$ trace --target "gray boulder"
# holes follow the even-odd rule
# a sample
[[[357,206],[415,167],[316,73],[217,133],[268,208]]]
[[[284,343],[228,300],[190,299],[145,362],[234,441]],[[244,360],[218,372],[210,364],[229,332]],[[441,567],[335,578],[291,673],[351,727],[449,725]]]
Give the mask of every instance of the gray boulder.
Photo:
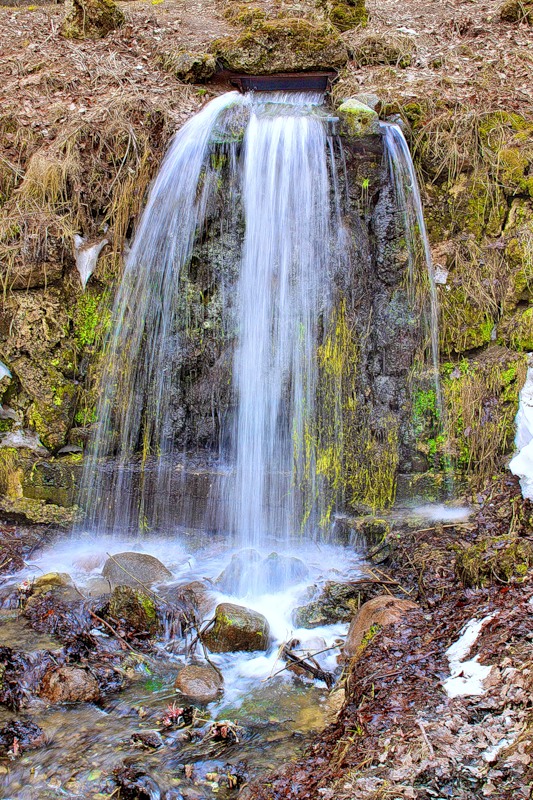
[[[173,577],[171,572],[156,558],[148,554],[133,552],[125,552],[114,555],[105,562],[102,572],[103,576],[108,579],[113,586],[124,585],[134,588],[142,588],[142,585],[150,586],[153,584],[169,580]]]

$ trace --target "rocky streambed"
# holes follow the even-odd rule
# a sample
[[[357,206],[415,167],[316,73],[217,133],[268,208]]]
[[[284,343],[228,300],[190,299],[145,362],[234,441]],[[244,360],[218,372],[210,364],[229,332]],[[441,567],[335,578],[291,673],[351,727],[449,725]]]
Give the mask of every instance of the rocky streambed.
[[[275,541],[261,551],[231,551],[223,538],[182,531],[180,537],[125,542],[84,539],[54,541],[22,559],[23,569],[5,576],[0,591],[2,607],[0,633],[0,784],[3,796],[29,799],[50,797],[195,798],[234,796],[243,785],[303,752],[304,744],[333,717],[342,695],[329,692],[342,673],[341,647],[350,621],[363,601],[379,591],[380,579],[363,573],[362,554],[362,522],[338,525],[343,544],[293,545],[286,554]],[[389,525],[378,521],[377,528],[381,537]]]

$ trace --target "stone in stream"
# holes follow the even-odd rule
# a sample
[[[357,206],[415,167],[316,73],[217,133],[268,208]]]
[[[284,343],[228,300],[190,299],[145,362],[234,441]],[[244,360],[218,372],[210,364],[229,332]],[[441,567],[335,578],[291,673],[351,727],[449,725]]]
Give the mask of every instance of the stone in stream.
[[[420,607],[415,603],[409,600],[398,598],[388,595],[380,595],[365,603],[360,609],[351,624],[344,644],[343,653],[345,657],[349,659],[358,658],[362,653],[366,645],[380,629],[386,627],[399,621],[407,612]]]
[[[179,692],[191,700],[202,703],[209,703],[217,699],[223,693],[223,679],[212,667],[189,665],[180,670],[176,679],[174,686]]]
[[[160,623],[157,606],[152,598],[146,593],[128,586],[116,586],[112,593],[105,614],[110,618],[111,624],[116,624],[117,621],[129,631],[137,636],[153,636],[160,630]]]
[[[100,689],[94,676],[87,670],[77,667],[63,666],[56,669],[52,668],[44,675],[39,692],[40,696],[45,698],[52,703],[70,702],[93,702],[100,699]]]
[[[240,651],[264,651],[268,649],[270,642],[270,629],[267,619],[260,613],[244,607],[229,603],[222,603],[216,607],[214,625],[202,634],[202,642],[212,652],[216,653]]]
[[[154,556],[148,554],[133,552],[124,552],[113,555],[105,562],[102,572],[103,576],[110,581],[113,586],[129,586],[133,588],[142,588],[143,585],[150,586],[156,583],[167,581],[173,577],[171,572]]]
[[[216,586],[223,592],[237,596],[245,595],[251,585],[258,592],[266,592],[283,590],[305,579],[309,573],[307,566],[300,559],[272,552],[268,557],[264,558],[255,550],[247,549],[234,554],[229,564],[218,577],[215,582]]]
[[[372,584],[355,582],[340,582],[328,581],[324,585],[316,599],[306,605],[295,608],[292,615],[292,620],[295,627],[310,629],[339,622],[347,622],[351,621],[361,605],[371,598],[375,591]]]

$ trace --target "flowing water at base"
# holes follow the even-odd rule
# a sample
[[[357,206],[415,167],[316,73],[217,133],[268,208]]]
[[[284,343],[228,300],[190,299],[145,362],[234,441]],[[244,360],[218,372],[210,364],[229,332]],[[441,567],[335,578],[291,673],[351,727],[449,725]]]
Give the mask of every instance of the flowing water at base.
[[[309,601],[312,588],[328,580],[355,580],[361,573],[361,559],[353,547],[292,543],[289,551],[272,539],[257,549],[262,557],[274,553],[299,557],[310,571],[305,579],[283,590],[253,597],[228,595],[213,589],[214,602],[230,601],[264,613],[269,622],[274,643],[267,652],[213,654],[209,656],[224,675],[224,696],[218,701],[201,708],[195,741],[183,740],[183,730],[167,731],[160,724],[170,703],[189,704],[172,688],[179,668],[190,661],[185,655],[173,655],[164,638],[158,643],[159,654],[149,668],[138,665],[128,688],[98,704],[83,704],[46,707],[39,704],[26,712],[44,729],[48,742],[44,748],[27,752],[0,772],[0,796],[28,800],[57,797],[88,798],[109,796],[116,785],[109,776],[124,763],[139,764],[158,784],[161,797],[193,799],[235,796],[223,775],[240,773],[245,763],[249,776],[265,773],[297,757],[312,733],[322,728],[332,716],[331,703],[325,684],[281,670],[285,664],[278,659],[279,645],[292,639],[300,639],[302,651],[316,652],[330,646],[347,631],[347,625],[336,624],[310,630],[295,628],[291,620],[292,609]],[[172,572],[177,585],[200,579],[215,580],[231,561],[227,537],[203,536],[196,531],[182,531],[173,539],[148,538],[124,541],[86,538],[73,542],[60,542],[34,557],[29,568],[15,577],[17,581],[51,571],[68,572],[83,592],[98,578],[108,554],[134,550],[159,557]],[[12,611],[3,611],[0,643],[27,652],[60,647],[50,636],[35,633]],[[229,719],[240,727],[239,743],[227,744],[201,740],[201,734],[213,720]],[[155,751],[142,750],[130,740],[138,732],[160,730],[165,744]],[[323,670],[336,670],[337,648],[316,657]],[[14,715],[4,710],[0,714],[0,727]],[[181,793],[164,795],[173,789]]]

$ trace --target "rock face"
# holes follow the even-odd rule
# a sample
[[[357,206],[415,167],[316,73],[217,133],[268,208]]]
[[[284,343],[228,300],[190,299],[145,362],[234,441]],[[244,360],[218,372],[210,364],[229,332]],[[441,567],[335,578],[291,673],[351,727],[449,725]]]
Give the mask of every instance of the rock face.
[[[222,694],[223,680],[215,670],[210,667],[189,665],[179,672],[174,685],[177,690],[190,699],[202,703],[208,703],[217,699]]]
[[[147,586],[171,579],[173,574],[155,557],[147,554],[132,552],[124,552],[114,555],[105,562],[102,572],[103,576],[115,586],[129,586],[133,588],[140,588],[143,584]]]
[[[215,611],[215,621],[213,627],[203,634],[202,641],[212,652],[217,653],[225,652],[267,650],[269,645],[270,633],[268,621],[262,614],[244,607],[228,603],[223,603],[218,605]]]
[[[78,39],[93,38],[101,38],[105,36],[111,31],[123,24],[125,17],[112,0],[70,0],[67,10],[67,14],[61,28],[62,35],[66,38]]]
[[[40,689],[40,695],[53,703],[68,702],[94,702],[100,698],[100,691],[96,680],[92,674],[83,668],[63,666],[55,670],[51,670],[45,674]]]
[[[156,606],[152,598],[145,593],[129,586],[116,586],[110,598],[107,612],[110,617],[121,622],[128,630],[139,636],[151,636],[156,634],[160,627]]]
[[[350,625],[344,647],[344,655],[348,658],[357,657],[378,630],[399,621],[407,612],[418,607],[414,602],[386,595],[381,595],[367,602],[362,606]]]
[[[251,74],[271,74],[279,72],[289,72],[340,68],[349,61],[346,48],[340,37],[325,24],[314,23],[301,19],[285,18],[261,21],[236,37],[229,37],[214,43],[213,50],[220,64],[229,70]]]

